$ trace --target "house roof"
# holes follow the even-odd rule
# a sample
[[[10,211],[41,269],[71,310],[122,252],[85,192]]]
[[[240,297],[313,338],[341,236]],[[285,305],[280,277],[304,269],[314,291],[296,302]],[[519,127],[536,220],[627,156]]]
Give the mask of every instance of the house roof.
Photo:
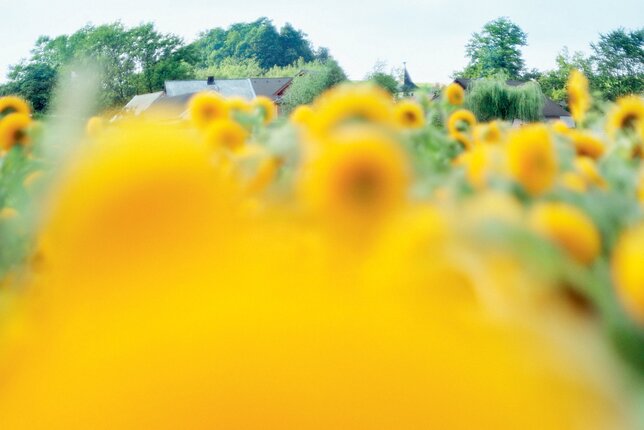
[[[545,100],[543,111],[543,115],[545,118],[549,118],[568,117],[572,115],[564,109],[558,104],[549,98],[544,96]],[[465,89],[468,89],[474,79],[458,78],[453,81]],[[513,80],[507,80],[506,84],[510,86],[521,86],[529,81]]]
[[[254,78],[232,79],[216,79],[209,85],[207,80],[192,80],[170,81],[165,81],[165,92],[168,97],[173,97],[186,94],[193,94],[200,91],[211,90],[221,94],[226,97],[237,96],[248,100],[252,100],[257,96],[265,96],[275,100],[282,89],[290,84],[293,78],[283,77],[281,78]]]
[[[285,77],[283,78],[250,78],[250,81],[256,95],[259,96],[265,96],[270,98],[275,99],[282,88],[287,85],[291,83],[292,78]]]
[[[149,108],[154,102],[163,96],[163,91],[152,93],[137,95],[132,98],[125,106],[124,109],[132,112],[137,115]]]
[[[220,79],[213,82],[210,86],[206,80],[165,81],[165,90],[167,97],[173,97],[188,94],[193,94],[202,91],[211,90],[216,92],[225,97],[241,97],[248,100],[252,100],[256,95],[252,85],[250,79]]]

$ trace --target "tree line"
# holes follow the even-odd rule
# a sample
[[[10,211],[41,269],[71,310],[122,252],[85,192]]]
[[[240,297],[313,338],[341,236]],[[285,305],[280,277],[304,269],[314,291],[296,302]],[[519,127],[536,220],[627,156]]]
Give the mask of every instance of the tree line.
[[[280,30],[268,18],[261,18],[253,22],[232,24],[228,29],[216,28],[202,32],[194,42],[188,44],[181,38],[173,34],[159,32],[151,22],[128,28],[119,22],[97,26],[88,25],[71,34],[54,37],[42,36],[38,38],[28,58],[10,67],[7,84],[0,85],[0,95],[17,94],[28,100],[36,112],[44,112],[49,107],[57,79],[73,72],[66,65],[89,63],[102,69],[99,107],[106,108],[123,105],[134,95],[162,90],[165,80],[186,79],[209,76],[221,78],[245,76],[277,75],[292,72],[287,68],[318,61],[322,63],[330,59],[327,48],[315,49],[305,33],[286,23]],[[244,73],[243,75],[229,76],[233,73]]]
[[[580,52],[570,53],[566,47],[556,56],[556,68],[544,72],[535,69],[527,70],[520,48],[527,46],[527,35],[521,28],[506,17],[501,17],[484,25],[482,31],[474,33],[466,46],[466,54],[469,61],[464,69],[454,73],[454,77],[479,78],[501,76],[507,79],[532,80],[538,82],[543,92],[552,99],[565,105],[567,77],[572,69],[578,69],[588,77],[591,90],[603,98],[613,100],[623,95],[644,93],[644,28],[632,30],[620,28],[605,34],[600,34],[597,41],[589,44],[591,55],[585,55]]]

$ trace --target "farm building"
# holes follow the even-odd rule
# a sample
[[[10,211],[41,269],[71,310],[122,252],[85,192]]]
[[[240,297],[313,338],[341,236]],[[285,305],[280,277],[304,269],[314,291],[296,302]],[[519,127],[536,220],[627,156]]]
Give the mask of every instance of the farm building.
[[[292,82],[292,78],[287,77],[281,78],[253,78],[231,79],[216,79],[209,77],[208,79],[198,80],[184,80],[166,81],[164,85],[164,91],[134,96],[125,106],[124,110],[138,115],[144,112],[154,111],[170,118],[183,116],[187,108],[187,104],[194,94],[203,91],[214,91],[225,97],[240,97],[249,101],[259,96],[266,96],[278,104],[281,98]]]

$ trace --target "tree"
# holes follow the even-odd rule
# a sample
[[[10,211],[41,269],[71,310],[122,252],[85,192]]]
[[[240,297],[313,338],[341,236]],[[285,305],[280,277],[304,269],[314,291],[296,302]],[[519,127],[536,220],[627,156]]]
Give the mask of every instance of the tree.
[[[218,66],[225,60],[231,58],[237,61],[256,60],[263,70],[267,70],[275,66],[283,67],[291,64],[301,58],[306,62],[312,61],[317,57],[306,34],[287,23],[279,31],[268,18],[263,17],[251,23],[238,23],[231,25],[228,29],[216,28],[203,32],[193,44],[197,52],[199,68]],[[328,57],[328,50],[319,52],[320,56]]]
[[[316,70],[310,70],[306,73],[300,76],[295,77],[292,84],[286,92],[282,100],[282,106],[285,112],[290,112],[298,106],[302,104],[309,104],[319,95],[326,90],[347,79],[345,73],[334,60],[329,60]]]
[[[385,62],[381,61],[377,61],[372,70],[366,77],[366,80],[375,84],[379,86],[387,91],[393,95],[398,92],[398,83],[392,72],[387,74],[386,69],[387,66]]]
[[[18,94],[29,101],[34,111],[41,112],[47,109],[57,78],[57,71],[45,63],[24,63],[24,62],[12,67],[8,75],[10,82],[3,90],[0,90],[0,95]]]
[[[90,64],[99,68],[101,72],[101,91],[98,106],[103,108],[121,105],[135,94],[155,91],[161,89],[166,79],[182,79],[192,75],[192,63],[196,62],[196,54],[193,49],[184,46],[183,41],[175,35],[158,33],[152,24],[144,24],[127,29],[120,22],[98,26],[88,25],[70,35],[63,35],[53,38],[46,36],[39,37],[29,59],[13,66],[9,75],[10,83],[4,87],[3,92],[11,90],[29,100],[37,113],[47,108],[57,77],[68,64]]]
[[[468,91],[466,98],[466,106],[475,114],[476,118],[482,121],[488,121],[496,119],[511,121],[517,119],[530,122],[542,120],[543,115],[544,97],[539,85],[534,82],[528,82],[519,86],[510,86],[502,79],[498,78],[486,78],[475,81]]]
[[[466,53],[469,58],[469,62],[464,71],[456,74],[461,77],[474,78],[487,77],[504,73],[511,79],[519,79],[524,68],[524,62],[520,48],[527,45],[527,34],[518,26],[505,17],[501,17],[484,25],[483,30],[479,33],[474,33],[466,46]]]
[[[311,62],[314,58],[314,54],[310,43],[306,38],[306,34],[301,31],[296,29],[289,23],[287,23],[280,29],[280,38],[282,54],[282,58],[279,65],[282,66],[286,66],[292,64],[300,59],[306,62]]]
[[[574,68],[584,73],[590,82],[591,88],[595,88],[595,81],[592,63],[590,59],[586,57],[580,52],[576,52],[571,55],[565,46],[562,51],[557,55],[556,60],[557,68],[553,70],[547,71],[538,76],[536,80],[540,85],[542,90],[545,95],[554,101],[558,102],[565,107],[567,106],[567,94],[566,87],[569,75]]]
[[[592,59],[596,72],[597,86],[603,95],[612,100],[623,95],[633,93],[640,94],[644,92],[644,28],[629,32],[621,28],[606,34],[600,34],[598,43],[591,43],[591,48],[593,52]]]

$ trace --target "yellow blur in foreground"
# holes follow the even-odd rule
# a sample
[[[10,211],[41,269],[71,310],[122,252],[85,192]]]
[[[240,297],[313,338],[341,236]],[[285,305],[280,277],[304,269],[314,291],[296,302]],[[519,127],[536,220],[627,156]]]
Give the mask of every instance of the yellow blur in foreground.
[[[410,198],[411,162],[399,142],[400,125],[393,120],[395,108],[381,93],[363,89],[335,89],[302,124],[312,127],[286,195],[273,195],[267,190],[280,180],[278,159],[251,145],[240,132],[234,146],[213,142],[212,122],[226,120],[229,114],[217,97],[196,99],[194,126],[126,119],[95,131],[66,167],[52,191],[38,239],[39,266],[22,294],[16,294],[0,335],[0,428],[5,429],[456,429],[626,429],[634,427],[629,399],[616,364],[594,323],[570,310],[546,279],[535,279],[512,252],[484,246],[469,235],[471,226],[492,219],[514,225],[524,222],[522,205],[508,194],[488,192],[482,179],[479,196],[469,202],[469,212]],[[531,196],[546,193],[555,181],[558,165],[546,127],[534,126],[509,135],[509,176]],[[539,212],[536,231],[586,265],[598,257],[601,240],[591,221],[574,209]],[[272,119],[271,106],[261,107],[262,122]],[[588,225],[577,234],[568,234],[581,218]],[[353,124],[357,111],[368,123]],[[378,101],[367,111],[361,100]]]

